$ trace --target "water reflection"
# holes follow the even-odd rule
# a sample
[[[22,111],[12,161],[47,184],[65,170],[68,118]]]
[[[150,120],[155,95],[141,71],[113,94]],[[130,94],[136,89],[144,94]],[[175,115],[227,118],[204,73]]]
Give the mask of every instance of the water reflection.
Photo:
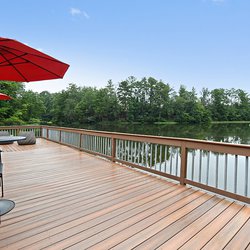
[[[225,142],[239,144],[250,144],[250,128],[249,124],[219,124],[199,125],[177,124],[162,125],[146,124],[119,124],[121,125],[113,124],[82,124],[81,128],[96,130],[127,133],[138,134],[155,135],[173,137],[189,138],[205,140],[214,141]]]

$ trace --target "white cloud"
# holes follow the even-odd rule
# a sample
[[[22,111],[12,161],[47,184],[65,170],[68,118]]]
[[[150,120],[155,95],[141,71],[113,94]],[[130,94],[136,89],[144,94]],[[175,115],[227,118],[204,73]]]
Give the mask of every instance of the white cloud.
[[[70,10],[70,14],[73,16],[83,16],[87,19],[88,19],[91,17],[87,14],[88,13],[77,8],[73,8],[73,6]]]
[[[82,13],[86,19],[89,19],[91,17],[84,11],[82,11]]]
[[[73,16],[77,15],[81,15],[81,10],[80,9],[72,8],[70,10],[70,14]]]
[[[211,2],[217,4],[221,4],[227,1],[225,0],[201,0],[204,2]]]

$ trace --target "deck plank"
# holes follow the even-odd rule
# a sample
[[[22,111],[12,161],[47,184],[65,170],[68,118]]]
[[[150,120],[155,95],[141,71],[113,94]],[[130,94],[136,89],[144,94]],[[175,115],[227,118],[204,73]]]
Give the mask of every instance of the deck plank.
[[[248,219],[248,220],[237,233],[232,239],[225,247],[225,250],[243,249],[247,248],[248,245],[250,245],[250,239],[249,235],[250,229],[250,219]]]
[[[232,249],[238,246],[245,248],[249,245],[250,211],[249,206],[231,201],[188,187],[181,186],[172,181],[168,181],[164,179],[113,163],[68,147],[41,139],[37,139],[37,145],[21,146],[15,143],[10,145],[1,145],[3,151],[5,198],[14,200],[17,206],[9,213],[3,216],[0,228],[0,249],[38,249],[45,248],[54,250],[63,248],[80,249],[90,248],[95,249],[129,249],[133,248],[148,249],[175,249],[181,247],[185,249],[198,249],[205,246],[209,249],[220,249],[226,246],[227,249]],[[237,242],[242,242],[239,246]]]
[[[209,249],[215,249],[222,246],[224,247],[234,236],[240,229],[248,220],[250,216],[250,212],[248,208],[244,207],[239,211],[239,212],[223,229],[204,246],[204,249],[208,250]],[[250,241],[249,231],[244,233],[248,234],[249,240]]]
[[[160,246],[156,249],[167,249],[172,250],[177,249],[183,245],[186,242],[200,231],[219,215],[221,213],[229,206],[232,204],[226,200],[221,200],[221,201],[204,214],[199,218],[189,225],[188,225],[179,232],[178,232],[170,238],[165,238],[165,242]]]

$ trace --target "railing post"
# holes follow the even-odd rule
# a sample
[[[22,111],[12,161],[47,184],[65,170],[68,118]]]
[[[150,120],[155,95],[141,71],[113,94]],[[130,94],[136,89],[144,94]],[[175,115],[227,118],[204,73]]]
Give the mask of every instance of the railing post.
[[[186,185],[185,180],[187,172],[187,149],[185,145],[182,145],[181,148],[181,164],[180,179],[180,184],[182,185]]]
[[[112,137],[112,162],[115,162],[116,156],[116,139]]]
[[[49,129],[47,128],[46,140],[47,139],[49,138]]]
[[[79,150],[81,150],[82,142],[82,135],[83,134],[79,133],[80,138],[79,139]]]
[[[62,132],[63,131],[59,130],[59,141],[61,144],[62,136]]]

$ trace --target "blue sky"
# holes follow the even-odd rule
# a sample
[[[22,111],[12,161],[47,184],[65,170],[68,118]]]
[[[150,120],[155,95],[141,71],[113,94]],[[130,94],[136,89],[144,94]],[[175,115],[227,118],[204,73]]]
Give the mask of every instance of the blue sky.
[[[240,88],[250,92],[250,0],[244,0],[7,0],[0,0],[1,8],[0,36],[16,39],[71,65],[64,79],[37,82],[25,84],[27,88],[39,92],[47,89],[52,92],[60,91],[67,87],[69,83],[74,83],[80,86],[89,86],[104,87],[110,78],[116,84],[130,76],[134,76],[139,79],[151,76],[168,83],[177,90],[181,83],[190,89],[194,86],[198,93],[202,87],[215,88]]]

